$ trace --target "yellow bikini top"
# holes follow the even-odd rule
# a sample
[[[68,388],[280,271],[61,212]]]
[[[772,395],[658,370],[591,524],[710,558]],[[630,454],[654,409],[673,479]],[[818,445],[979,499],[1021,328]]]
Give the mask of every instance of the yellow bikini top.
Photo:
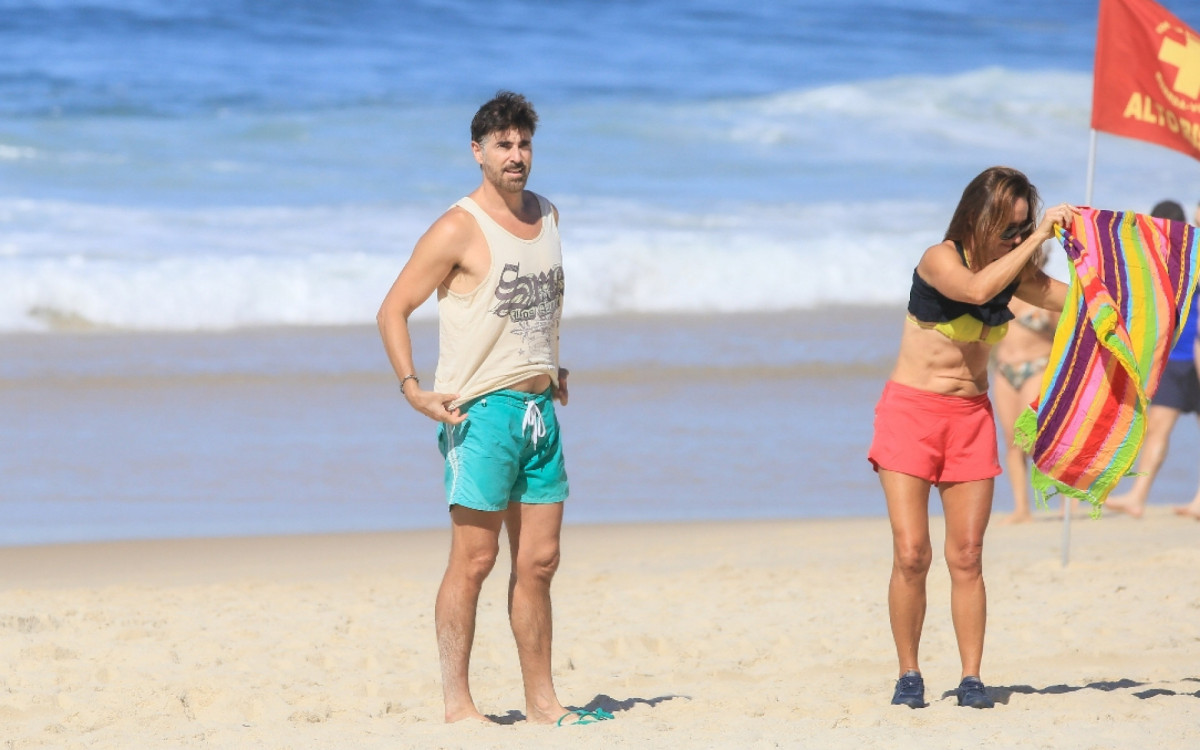
[[[996,326],[989,326],[970,314],[964,314],[950,321],[935,323],[920,321],[910,314],[907,319],[922,328],[935,330],[954,341],[961,342],[974,342],[981,341],[993,346],[1005,337],[1008,329],[1008,321]]]

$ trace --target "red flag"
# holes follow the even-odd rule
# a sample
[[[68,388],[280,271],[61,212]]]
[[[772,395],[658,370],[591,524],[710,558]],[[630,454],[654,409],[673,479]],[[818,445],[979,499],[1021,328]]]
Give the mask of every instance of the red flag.
[[[1126,137],[1152,142],[1200,159],[1200,36],[1153,0],[1101,0],[1094,77],[1092,128]]]

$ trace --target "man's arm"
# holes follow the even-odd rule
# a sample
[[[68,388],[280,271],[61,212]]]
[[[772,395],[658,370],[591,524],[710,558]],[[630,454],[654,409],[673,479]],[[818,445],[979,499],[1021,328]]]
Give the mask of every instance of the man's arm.
[[[558,382],[557,386],[552,393],[552,398],[557,398],[563,406],[567,405],[569,396],[567,382],[569,372],[566,368],[558,367]]]
[[[558,382],[552,393],[552,398],[558,399],[563,406],[567,405],[569,395],[567,381],[569,374],[567,369],[560,366],[558,369]],[[557,207],[551,204],[551,208],[555,221],[555,226],[559,226],[560,219]],[[555,357],[557,360],[557,341],[555,347]]]
[[[410,258],[385,297],[376,317],[384,347],[397,377],[401,379],[402,393],[412,407],[434,420],[456,424],[464,421],[467,415],[446,408],[459,394],[444,394],[422,389],[416,378],[406,377],[415,374],[408,320],[412,313],[423,304],[460,264],[469,245],[473,228],[469,214],[453,209],[438,219],[418,241]]]

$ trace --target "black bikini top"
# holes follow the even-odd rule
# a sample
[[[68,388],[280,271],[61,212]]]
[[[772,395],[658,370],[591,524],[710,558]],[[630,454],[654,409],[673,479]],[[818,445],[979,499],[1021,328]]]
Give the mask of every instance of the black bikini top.
[[[1020,283],[1020,279],[1015,280],[992,299],[980,305],[975,305],[948,298],[919,276],[918,272],[914,269],[913,278],[908,306],[908,312],[916,321],[928,323],[942,323],[952,321],[964,315],[969,315],[990,327],[996,327],[1013,320],[1014,314],[1008,309],[1008,304]],[[961,243],[955,241],[955,247],[965,267],[967,265],[964,248]]]

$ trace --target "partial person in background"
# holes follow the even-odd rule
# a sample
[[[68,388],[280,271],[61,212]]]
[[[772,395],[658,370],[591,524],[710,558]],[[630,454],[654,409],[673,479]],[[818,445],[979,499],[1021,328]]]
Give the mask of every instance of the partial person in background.
[[[1192,502],[1185,506],[1175,507],[1175,513],[1182,516],[1188,516],[1200,521],[1200,490],[1199,488]],[[1200,330],[1198,330],[1196,336],[1193,340],[1194,356],[1194,361],[1198,379],[1200,379]],[[1193,304],[1200,302],[1200,298],[1193,300]]]
[[[1145,438],[1139,457],[1132,488],[1126,493],[1109,497],[1103,508],[1139,518],[1143,516],[1151,488],[1168,452],[1171,433],[1181,413],[1194,413],[1200,416],[1200,380],[1198,376],[1196,359],[1197,309],[1198,297],[1194,294],[1190,304],[1189,314],[1183,325],[1176,344],[1171,351],[1158,388],[1153,397],[1147,414]],[[1165,200],[1156,205],[1151,212],[1151,216],[1178,221],[1186,221],[1183,207],[1175,201]],[[1191,504],[1179,509],[1187,515],[1194,506],[1200,515],[1200,488]]]
[[[1197,494],[1191,503],[1185,506],[1175,508],[1176,514],[1190,517],[1200,520],[1200,490],[1199,488]],[[1200,377],[1200,331],[1197,331],[1197,337],[1195,340],[1194,355],[1198,377]],[[1198,203],[1194,213],[1193,224],[1200,227],[1200,203]]]
[[[993,353],[996,376],[993,381],[992,393],[996,412],[1004,435],[1005,459],[1013,496],[1014,511],[1002,522],[1008,524],[1028,522],[1032,520],[1028,474],[1028,454],[1014,442],[1014,429],[1018,416],[1038,397],[1043,373],[1047,364],[1059,315],[1014,298],[1009,304],[1015,325],[1010,325],[1007,334],[996,346]],[[1046,257],[1044,249],[1039,249],[1032,262],[1043,268]]]
[[[992,347],[1004,336],[1013,314],[1007,305],[1014,296],[1043,309],[1062,310],[1067,285],[1046,276],[1034,259],[1043,242],[1053,237],[1055,226],[1069,226],[1079,211],[1066,203],[1049,209],[1038,222],[1038,192],[1023,173],[1007,167],[991,167],[974,178],[964,190],[942,241],[924,251],[914,271],[897,361],[875,409],[874,434],[868,457],[878,475],[887,505],[893,540],[893,563],[888,592],[889,616],[900,670],[891,703],[917,709],[926,705],[918,655],[926,608],[926,580],[933,556],[929,525],[929,493],[935,485],[941,497],[945,527],[944,555],[951,579],[951,610],[962,670],[955,697],[959,706],[988,709],[995,705],[980,677],[986,622],[986,592],[982,570],[983,539],[991,514],[995,476],[1000,475],[995,423],[988,393],[988,361]]]

